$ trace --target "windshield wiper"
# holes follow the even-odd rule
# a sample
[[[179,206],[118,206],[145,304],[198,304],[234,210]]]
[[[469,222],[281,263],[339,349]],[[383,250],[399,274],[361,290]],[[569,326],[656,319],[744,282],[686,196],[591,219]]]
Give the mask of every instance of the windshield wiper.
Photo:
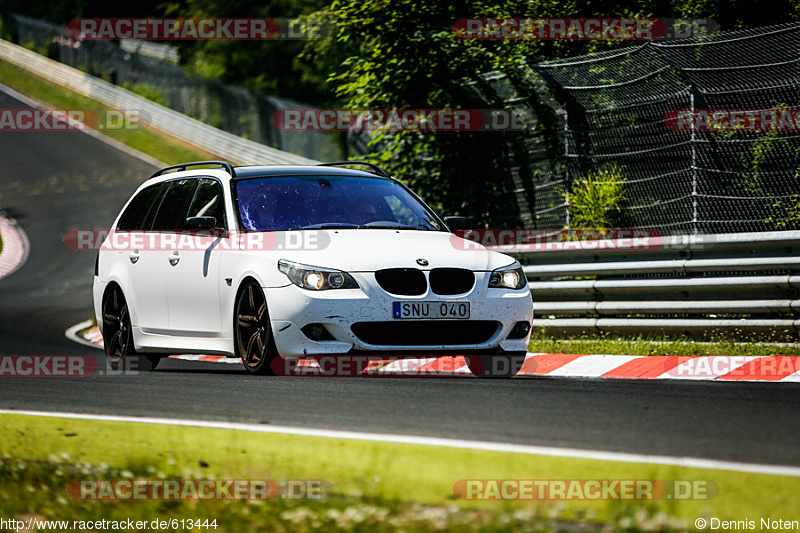
[[[428,229],[422,227],[402,224],[392,222],[376,221],[372,222],[358,226],[358,229],[366,229],[370,228],[377,229],[397,229],[416,230],[420,230],[424,231]]]
[[[356,229],[359,227],[357,224],[343,223],[320,223],[318,224],[312,224],[304,226],[297,228],[291,228],[291,230],[316,229]]]
[[[415,230],[427,231],[429,229],[422,227],[409,225],[386,221],[377,221],[359,225],[352,223],[325,223],[311,224],[299,227],[290,228],[280,231],[291,231],[311,229],[392,229]]]

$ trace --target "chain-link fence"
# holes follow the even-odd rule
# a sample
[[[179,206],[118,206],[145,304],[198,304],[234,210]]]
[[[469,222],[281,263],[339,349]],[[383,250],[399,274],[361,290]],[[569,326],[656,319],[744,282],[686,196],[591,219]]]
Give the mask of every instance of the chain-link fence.
[[[565,129],[566,111],[552,96],[544,80],[530,69],[525,68],[521,76],[513,80],[503,73],[495,71],[479,76],[474,80],[465,80],[464,85],[470,89],[474,96],[485,103],[487,107],[511,109],[518,117],[522,117],[526,126],[524,133],[516,132],[506,133],[508,158],[503,159],[510,165],[505,170],[510,177],[506,193],[517,208],[517,217],[507,217],[506,226],[515,226],[557,229],[565,225],[567,213],[563,192],[568,188],[570,174],[564,154],[569,139],[564,135]]]
[[[14,15],[18,43],[45,53],[49,57],[133,91],[170,108],[228,132],[282,150],[316,160],[339,160],[343,158],[341,145],[335,135],[327,132],[277,130],[270,122],[271,114],[280,109],[306,109],[310,107],[291,100],[253,93],[243,88],[188,75],[172,61],[154,58],[153,50],[143,50],[129,42],[122,46],[117,41],[89,40],[80,41],[71,38],[63,27],[20,15]],[[163,47],[164,59],[174,56],[172,47]],[[140,41],[138,44],[154,46]]]
[[[534,228],[573,227],[579,207],[568,193],[587,180],[601,181],[599,187],[620,186],[616,202],[606,199],[610,225],[622,228],[653,228],[665,235],[799,229],[800,219],[800,23],[723,33],[690,40],[651,42],[590,55],[540,63],[530,63],[521,77],[492,73],[481,78],[490,79],[494,92],[484,89],[483,100],[490,105],[501,93],[507,107],[523,105],[536,114],[544,127],[526,135],[529,182],[510,192],[520,205],[532,206]],[[519,174],[518,157],[516,161],[505,171]],[[602,191],[595,190],[595,200],[602,204]],[[519,94],[525,94],[530,100],[519,102]],[[520,221],[528,217],[520,210]]]

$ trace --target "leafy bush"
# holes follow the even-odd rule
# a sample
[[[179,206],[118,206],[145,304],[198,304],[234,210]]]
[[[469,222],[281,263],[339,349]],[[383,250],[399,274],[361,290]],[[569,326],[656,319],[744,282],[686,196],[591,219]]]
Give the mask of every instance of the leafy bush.
[[[613,226],[613,218],[615,214],[621,211],[621,203],[625,198],[624,193],[625,179],[622,174],[622,168],[614,163],[589,172],[583,177],[574,181],[569,191],[562,193],[569,206],[570,224],[573,229],[606,229]]]
[[[162,105],[167,106],[169,105],[166,99],[158,88],[150,84],[142,82],[138,83],[133,83],[127,82],[121,85],[122,87],[130,91],[156,103]]]

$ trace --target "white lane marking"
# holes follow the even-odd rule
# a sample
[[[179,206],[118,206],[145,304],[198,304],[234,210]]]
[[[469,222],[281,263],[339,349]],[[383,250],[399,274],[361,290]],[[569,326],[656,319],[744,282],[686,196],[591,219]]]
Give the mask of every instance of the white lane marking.
[[[591,377],[599,377],[623,365],[631,360],[640,358],[640,356],[600,355],[585,355],[578,358],[547,374],[549,376]]]
[[[24,230],[17,224],[15,220],[0,216],[0,235],[2,235],[2,251],[0,251],[0,278],[7,277],[21,268],[26,262],[30,254],[30,242]]]
[[[213,356],[198,354],[184,354],[180,355],[169,356],[172,359],[176,359],[203,362],[208,362],[234,364],[242,364],[242,360],[239,358],[230,358],[222,356]]]
[[[798,371],[785,377],[777,381],[786,382],[800,382],[800,371]]]
[[[377,372],[384,373],[415,373],[418,369],[427,364],[436,360],[436,358],[421,358],[419,359],[399,359],[388,364],[380,368]]]
[[[86,321],[73,325],[65,331],[65,337],[68,339],[83,345],[90,346],[97,349],[103,349],[102,343],[98,345],[99,344],[93,342],[79,334],[78,332],[89,327],[94,323],[90,320],[86,320]]]
[[[559,457],[637,463],[656,464],[784,476],[800,477],[800,467],[737,462],[699,458],[640,454],[514,444],[420,436],[412,436],[392,434],[291,427],[217,421],[207,421],[110,415],[104,415],[0,409],[0,414],[11,414],[70,419],[143,423],[188,427],[194,427],[304,436],[433,446]]]

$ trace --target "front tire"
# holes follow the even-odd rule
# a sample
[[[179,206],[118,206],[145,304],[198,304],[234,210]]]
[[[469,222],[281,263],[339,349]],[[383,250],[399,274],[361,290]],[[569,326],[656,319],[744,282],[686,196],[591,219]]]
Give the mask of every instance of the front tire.
[[[251,279],[242,285],[236,300],[234,316],[235,345],[236,355],[241,358],[247,372],[256,375],[274,375],[271,365],[277,356],[277,352],[272,334],[267,304],[263,291],[258,283]]]

